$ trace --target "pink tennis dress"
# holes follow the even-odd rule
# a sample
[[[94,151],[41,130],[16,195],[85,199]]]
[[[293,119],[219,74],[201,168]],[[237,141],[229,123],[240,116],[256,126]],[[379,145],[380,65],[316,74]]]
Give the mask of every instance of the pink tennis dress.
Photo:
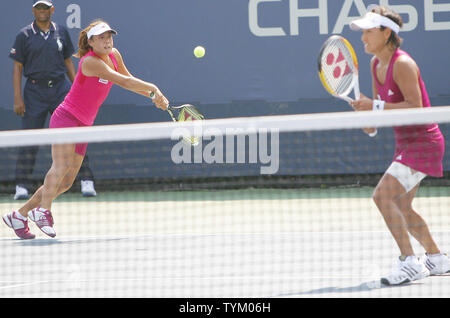
[[[442,162],[444,154],[445,146],[444,138],[437,124],[428,124],[424,125],[404,126],[394,127],[396,142],[396,146],[393,161],[399,162],[413,169],[424,173],[431,176],[439,177],[443,177],[443,171]],[[376,75],[376,68],[379,62],[378,58],[374,62],[373,69],[374,79],[380,100],[390,103],[398,103],[404,101],[404,97],[393,78],[394,63],[402,55],[409,55],[398,48],[391,59],[387,72],[384,84],[380,83]],[[431,107],[427,91],[419,70],[419,81],[422,97],[422,103],[423,107]]]
[[[100,107],[107,97],[111,88],[114,84],[98,77],[88,77],[83,74],[81,70],[82,64],[87,57],[91,56],[95,56],[99,58],[93,51],[91,51],[81,58],[78,67],[78,71],[71,89],[63,101],[54,112],[51,118],[49,128],[56,128],[91,126],[94,122]],[[75,152],[81,155],[85,155],[87,146],[86,143],[76,144]],[[118,71],[118,65],[113,53],[110,53],[110,57],[114,65],[115,70]]]

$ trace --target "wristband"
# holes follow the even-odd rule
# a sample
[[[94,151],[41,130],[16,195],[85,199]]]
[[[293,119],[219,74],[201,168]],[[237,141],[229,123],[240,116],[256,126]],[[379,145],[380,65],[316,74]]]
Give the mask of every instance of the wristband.
[[[373,100],[373,111],[382,111],[384,110],[385,102],[381,100]]]
[[[367,134],[371,137],[375,137],[376,136],[378,131],[377,130],[376,128],[375,131],[371,133]]]

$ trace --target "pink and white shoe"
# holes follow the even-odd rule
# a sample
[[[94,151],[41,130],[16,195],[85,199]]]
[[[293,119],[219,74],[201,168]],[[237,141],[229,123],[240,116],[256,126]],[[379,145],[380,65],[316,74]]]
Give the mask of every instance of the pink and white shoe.
[[[19,213],[15,211],[12,212],[7,214],[3,215],[3,220],[7,226],[13,229],[18,237],[22,239],[34,239],[35,235],[29,231],[28,222],[27,218],[25,221],[23,216],[19,215]]]
[[[50,211],[43,208],[38,207],[28,212],[28,215],[31,220],[36,223],[36,224],[41,230],[44,233],[52,238],[56,236],[56,232],[53,228],[54,221],[52,215]]]

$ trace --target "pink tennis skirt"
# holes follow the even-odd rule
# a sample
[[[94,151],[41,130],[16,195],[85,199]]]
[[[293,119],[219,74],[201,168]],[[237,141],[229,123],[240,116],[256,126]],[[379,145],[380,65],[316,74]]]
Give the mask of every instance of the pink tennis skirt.
[[[60,128],[79,127],[83,127],[88,126],[79,120],[73,115],[60,106],[58,106],[52,115],[50,121],[49,128]],[[79,143],[75,145],[75,153],[84,156],[86,153],[88,143]]]

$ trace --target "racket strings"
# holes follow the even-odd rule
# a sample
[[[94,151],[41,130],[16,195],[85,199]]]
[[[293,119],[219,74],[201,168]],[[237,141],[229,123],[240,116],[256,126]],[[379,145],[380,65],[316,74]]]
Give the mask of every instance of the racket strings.
[[[184,108],[185,112],[186,112],[195,119],[197,120],[201,120],[204,119],[203,115],[193,106],[188,106]]]
[[[343,95],[348,94],[353,85],[353,75],[357,69],[353,61],[352,55],[346,45],[341,40],[332,40],[327,46],[323,52],[321,58],[321,70],[324,76],[323,76],[327,84],[334,94],[339,95]]]
[[[178,121],[183,121],[202,120],[205,118],[204,117],[194,106],[189,104],[186,104],[179,107],[180,111],[178,117]],[[201,139],[200,137],[191,135],[185,135],[184,137],[183,135],[183,140],[187,143],[191,145],[196,146],[198,145]]]

